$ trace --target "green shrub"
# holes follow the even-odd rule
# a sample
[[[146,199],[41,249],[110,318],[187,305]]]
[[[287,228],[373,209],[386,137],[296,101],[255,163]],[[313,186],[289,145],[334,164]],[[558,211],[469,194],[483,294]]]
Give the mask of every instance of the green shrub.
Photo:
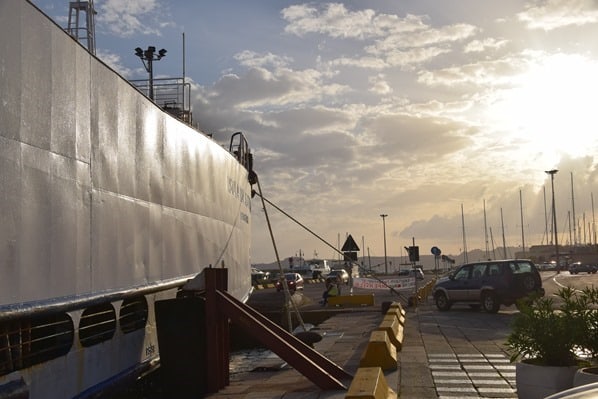
[[[598,311],[596,307],[598,296],[598,291],[592,288],[579,291],[566,287],[559,290],[556,296],[560,300],[558,306],[553,298],[547,297],[536,297],[517,303],[521,313],[516,315],[507,341],[507,345],[511,354],[511,361],[522,359],[537,364],[552,366],[572,366],[579,363],[579,352],[585,352],[595,359],[598,354]]]

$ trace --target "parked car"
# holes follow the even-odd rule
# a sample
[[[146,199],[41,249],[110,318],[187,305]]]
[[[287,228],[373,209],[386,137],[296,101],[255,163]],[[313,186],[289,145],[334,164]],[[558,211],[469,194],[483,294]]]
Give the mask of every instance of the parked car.
[[[433,295],[437,308],[442,311],[449,310],[453,304],[458,302],[467,303],[474,307],[481,307],[489,313],[496,313],[501,305],[510,306],[518,300],[531,294],[544,295],[540,274],[531,260],[516,260],[504,260],[476,262],[463,265],[447,277],[441,278],[435,285],[433,289]]]
[[[586,264],[579,262],[574,262],[576,263],[573,263],[569,266],[569,270],[570,274],[577,274],[581,272],[586,272],[589,274],[593,274],[597,272],[598,271],[598,267],[594,265]]]
[[[332,270],[331,270],[327,277],[327,279],[331,278],[335,278],[339,281],[344,284],[348,284],[349,282],[349,275],[347,271],[343,269],[334,269]]]
[[[404,277],[414,277],[418,280],[423,280],[425,277],[422,269],[418,267],[417,267],[413,269],[409,269],[401,270],[398,273],[399,276]]]
[[[291,273],[284,273],[284,279],[286,279],[289,291],[293,292],[299,289],[303,290],[304,286],[304,282],[303,278],[299,273],[295,273],[291,272]],[[276,283],[276,288],[278,292],[282,291],[284,287],[283,286],[283,278],[279,278]]]
[[[262,284],[268,282],[270,279],[270,274],[271,273],[262,271],[256,268],[252,268],[251,270],[251,274],[252,284]]]

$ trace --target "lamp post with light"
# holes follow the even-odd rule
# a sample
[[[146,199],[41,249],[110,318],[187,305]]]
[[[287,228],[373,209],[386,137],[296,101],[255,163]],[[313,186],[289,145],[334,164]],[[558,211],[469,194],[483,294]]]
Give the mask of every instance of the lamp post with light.
[[[383,223],[384,244],[384,258],[385,270],[385,274],[388,274],[387,255],[386,237],[385,222],[385,218],[389,215],[385,214],[381,214],[380,216],[382,217]]]
[[[560,273],[560,264],[559,253],[558,240],[557,227],[556,208],[555,204],[554,185],[554,176],[559,170],[553,169],[554,170],[544,171],[551,176],[552,200],[552,213],[553,221],[554,239],[556,259],[557,273]]]
[[[153,73],[153,61],[159,60],[165,56],[167,51],[164,49],[159,50],[156,54],[156,48],[150,45],[145,51],[138,47],[135,50],[135,55],[141,59],[146,70],[149,74],[149,96],[151,100],[154,100]]]

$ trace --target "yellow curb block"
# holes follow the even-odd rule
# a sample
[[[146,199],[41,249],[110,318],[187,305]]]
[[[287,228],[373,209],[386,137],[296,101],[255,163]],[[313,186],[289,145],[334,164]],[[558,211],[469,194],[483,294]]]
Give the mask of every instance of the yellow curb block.
[[[380,367],[365,367],[363,368],[359,368],[353,379],[345,398],[346,399],[395,399],[399,396],[388,385]]]
[[[397,363],[397,352],[396,347],[392,344],[386,331],[381,331],[377,330],[372,332],[366,348],[361,358],[359,367],[379,367],[383,370],[396,370],[398,366]]]
[[[402,345],[404,334],[404,330],[403,326],[396,317],[392,316],[385,316],[379,327],[376,329],[379,331],[385,331],[387,334],[390,341],[395,347],[398,352],[402,349]]]
[[[405,313],[405,311],[401,309],[390,307],[388,311],[385,314],[385,318],[389,317],[393,317],[397,319],[401,325],[405,325],[406,318]]]
[[[389,307],[389,311],[393,311],[398,314],[402,316],[402,317],[406,317],[406,312],[405,310],[399,302],[392,302],[390,306]]]
[[[362,295],[347,295],[333,296],[329,297],[327,301],[329,306],[345,305],[362,306],[373,306],[375,303],[374,294],[364,294]]]

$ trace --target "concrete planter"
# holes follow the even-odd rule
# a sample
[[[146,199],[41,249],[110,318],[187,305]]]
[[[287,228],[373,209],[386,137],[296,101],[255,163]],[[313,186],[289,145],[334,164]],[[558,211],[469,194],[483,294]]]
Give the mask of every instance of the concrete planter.
[[[522,399],[542,399],[550,395],[573,387],[574,376],[578,368],[577,366],[559,367],[534,365],[523,361],[516,363],[516,384],[518,397]]]
[[[574,380],[573,385],[575,387],[592,383],[598,382],[598,366],[591,367],[581,368],[577,370],[574,376]]]

